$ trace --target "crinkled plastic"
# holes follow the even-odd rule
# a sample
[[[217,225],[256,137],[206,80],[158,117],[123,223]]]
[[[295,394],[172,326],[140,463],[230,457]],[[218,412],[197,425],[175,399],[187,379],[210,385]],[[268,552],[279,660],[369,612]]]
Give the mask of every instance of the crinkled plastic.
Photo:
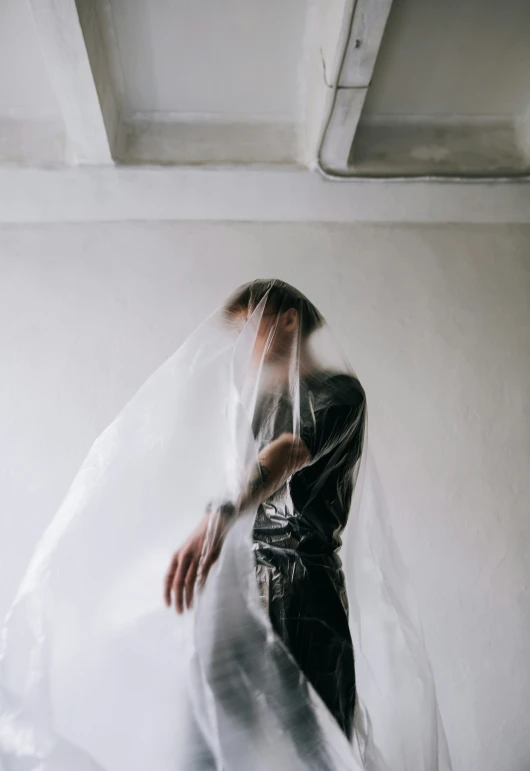
[[[0,648],[0,771],[222,771],[280,768],[295,771],[450,771],[450,761],[417,611],[392,534],[389,515],[368,443],[367,399],[360,382],[339,351],[321,315],[300,293],[277,279],[244,286],[202,325],[148,380],[94,444],[55,517],[41,538],[5,623]],[[174,554],[193,529],[204,526],[205,534],[192,608],[179,615],[163,604],[163,586]]]

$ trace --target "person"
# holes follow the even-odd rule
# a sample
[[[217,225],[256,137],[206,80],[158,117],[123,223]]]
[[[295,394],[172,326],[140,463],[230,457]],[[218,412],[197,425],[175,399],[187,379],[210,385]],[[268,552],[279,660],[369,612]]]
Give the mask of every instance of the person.
[[[123,771],[177,771],[266,771],[275,767],[298,771],[409,771],[415,769],[451,770],[451,763],[416,604],[392,531],[393,515],[384,496],[371,449],[364,389],[336,346],[333,334],[314,305],[296,289],[276,279],[245,284],[198,326],[182,345],[155,370],[90,448],[63,501],[39,541],[0,632],[0,771]],[[159,597],[163,579],[165,601],[180,613],[170,615]]]
[[[252,534],[255,578],[261,600],[276,634],[346,735],[351,740],[356,696],[354,654],[348,619],[348,600],[340,555],[341,535],[346,525],[363,444],[367,397],[357,377],[345,371],[337,372],[316,362],[311,343],[324,322],[322,315],[300,291],[280,280],[256,280],[237,289],[224,306],[224,320],[240,335],[252,319],[258,316],[252,351],[251,382],[257,392],[250,420],[257,456],[237,499],[209,505],[200,524],[174,553],[164,579],[164,600],[180,614],[193,606],[196,593],[205,585],[211,570],[221,554],[227,531],[242,512],[255,511]]]

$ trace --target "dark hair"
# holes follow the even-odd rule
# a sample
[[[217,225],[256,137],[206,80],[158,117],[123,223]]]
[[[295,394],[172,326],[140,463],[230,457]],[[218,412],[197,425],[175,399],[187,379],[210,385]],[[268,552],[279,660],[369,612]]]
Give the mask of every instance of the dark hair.
[[[300,321],[300,330],[302,337],[307,337],[314,331],[322,326],[324,322],[324,318],[318,310],[299,290],[283,281],[276,279],[258,279],[241,286],[235,291],[224,306],[224,314],[229,318],[242,311],[253,312],[262,299],[267,295],[266,306],[266,312],[275,312],[280,313],[292,308],[297,310]]]

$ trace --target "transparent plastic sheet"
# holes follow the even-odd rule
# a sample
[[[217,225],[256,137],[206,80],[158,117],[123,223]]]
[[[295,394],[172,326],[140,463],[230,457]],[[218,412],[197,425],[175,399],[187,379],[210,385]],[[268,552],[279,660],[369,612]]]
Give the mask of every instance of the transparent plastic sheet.
[[[39,543],[5,623],[0,644],[0,771],[183,771],[207,769],[238,771],[276,767],[297,770],[450,771],[450,763],[419,620],[392,534],[389,515],[368,444],[366,399],[356,376],[345,361],[321,315],[299,292],[276,280],[244,287],[199,327],[150,378],[93,445],[64,502]],[[205,533],[193,606],[180,616],[163,605],[162,586],[172,555],[194,529]]]

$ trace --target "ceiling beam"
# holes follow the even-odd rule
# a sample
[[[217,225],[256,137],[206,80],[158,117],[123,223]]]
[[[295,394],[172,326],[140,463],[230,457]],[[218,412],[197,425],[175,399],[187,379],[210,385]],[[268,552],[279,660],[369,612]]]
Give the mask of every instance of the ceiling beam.
[[[334,94],[325,124],[322,140],[318,155],[318,164],[322,171],[332,175],[343,176],[348,174],[348,164],[355,135],[371,80],[386,24],[393,0],[357,0],[353,9],[353,15],[345,21],[349,28],[343,59],[333,86]]]
[[[337,82],[343,55],[349,34],[349,21],[352,17],[355,0],[315,0],[309,5],[307,32],[307,51],[303,73],[305,88],[305,112],[301,135],[302,161],[310,167],[315,167],[317,153],[322,140],[323,116],[328,115],[330,111],[334,93],[333,84]]]
[[[57,97],[65,124],[69,146],[68,161],[74,165],[90,165],[113,164],[111,146],[117,123],[115,102],[108,98],[100,100],[88,50],[91,49],[101,62],[104,56],[104,47],[98,44],[99,30],[95,19],[90,12],[90,0],[78,3],[86,24],[83,29],[75,0],[28,0],[31,9],[47,69]],[[107,67],[97,67],[100,71],[100,91],[104,92],[105,79],[101,72]],[[106,119],[101,105],[105,105]]]
[[[516,116],[514,128],[515,138],[515,142],[522,157],[527,163],[530,163],[530,104]]]

